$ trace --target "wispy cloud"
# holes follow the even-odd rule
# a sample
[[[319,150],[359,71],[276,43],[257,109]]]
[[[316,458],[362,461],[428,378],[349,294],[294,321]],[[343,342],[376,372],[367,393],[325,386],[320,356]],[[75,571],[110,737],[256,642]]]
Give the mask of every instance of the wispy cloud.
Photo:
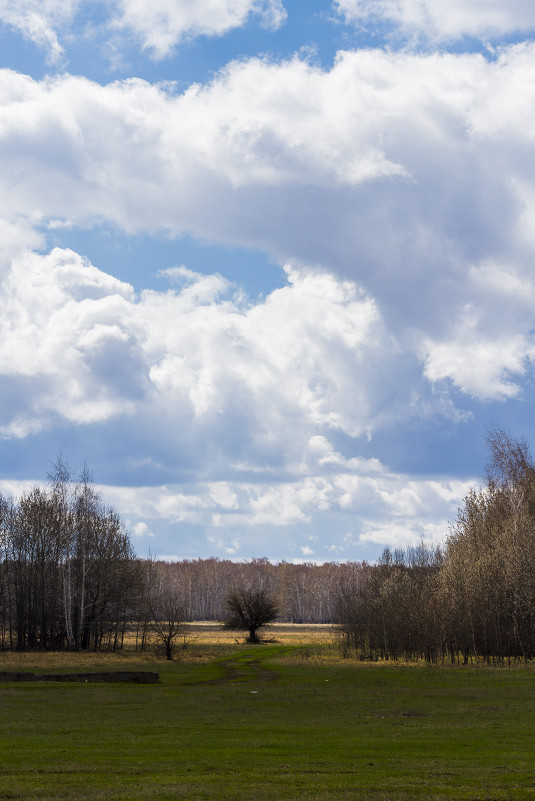
[[[77,10],[81,4],[81,0],[0,0],[0,23],[16,30],[24,37],[45,50],[47,54],[47,61],[51,64],[58,62],[62,57],[64,53],[63,47],[60,42],[60,34],[70,27]]]
[[[148,51],[155,60],[167,58],[181,42],[199,37],[222,36],[235,29],[245,26],[253,20],[263,27],[276,31],[285,21],[287,14],[280,0],[197,0],[193,3],[188,0],[153,0],[149,4],[143,0],[0,0],[0,24],[10,27],[45,51],[49,64],[55,64],[65,56],[63,40],[68,40],[71,46],[77,38],[88,34],[83,25],[74,25],[77,15],[98,11],[98,23],[93,22],[88,28],[94,38],[98,29],[98,42],[111,42],[120,50],[132,41],[142,49]]]

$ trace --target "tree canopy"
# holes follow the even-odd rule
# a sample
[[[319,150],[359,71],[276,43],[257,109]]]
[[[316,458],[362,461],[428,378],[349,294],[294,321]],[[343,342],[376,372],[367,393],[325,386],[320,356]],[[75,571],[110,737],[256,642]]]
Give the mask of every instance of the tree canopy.
[[[267,624],[276,620],[279,614],[277,601],[262,588],[256,589],[242,587],[230,591],[227,600],[228,615],[225,621],[225,627],[229,629],[240,630],[248,632],[247,642],[252,643],[261,642],[257,631]]]

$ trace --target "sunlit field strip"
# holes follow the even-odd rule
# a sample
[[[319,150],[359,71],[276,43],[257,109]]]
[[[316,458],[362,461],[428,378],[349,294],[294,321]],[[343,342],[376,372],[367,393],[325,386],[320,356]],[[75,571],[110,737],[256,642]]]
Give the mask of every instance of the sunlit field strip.
[[[135,648],[136,639],[134,631],[125,638],[125,647],[119,651],[81,652],[0,651],[0,669],[6,670],[29,669],[94,668],[123,668],[127,663],[138,664],[146,662],[152,664],[160,662],[162,658],[155,655],[153,645],[150,638],[145,649],[141,650]],[[183,646],[177,654],[177,661],[192,662],[202,662],[211,660],[222,654],[222,649],[232,651],[243,644],[244,636],[239,632],[228,631],[218,622],[197,622],[183,624]],[[264,636],[274,640],[280,644],[302,647],[314,647],[316,655],[321,652],[317,648],[333,650],[333,639],[335,635],[335,629],[332,625],[316,624],[275,624],[263,629]]]

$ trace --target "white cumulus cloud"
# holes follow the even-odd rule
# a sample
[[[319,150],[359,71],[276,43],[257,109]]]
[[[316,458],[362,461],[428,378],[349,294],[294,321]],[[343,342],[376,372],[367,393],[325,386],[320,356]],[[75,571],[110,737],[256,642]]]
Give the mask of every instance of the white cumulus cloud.
[[[278,28],[286,19],[286,12],[280,0],[197,0],[193,3],[188,0],[154,0],[149,4],[143,0],[117,0],[115,22],[120,29],[127,29],[139,38],[144,49],[148,49],[158,59],[166,57],[181,40],[198,36],[220,36],[233,29],[244,26],[253,17],[258,17],[263,26],[274,29]]]
[[[0,429],[5,437],[19,437],[66,422],[87,426],[124,417],[133,432],[146,429],[151,448],[156,450],[173,441],[178,451],[189,449],[205,460],[210,452],[214,472],[222,465],[238,472],[251,468],[305,470],[310,460],[334,469],[339,458],[316,431],[341,431],[356,436],[384,423],[385,401],[395,389],[400,398],[396,415],[411,416],[411,397],[401,381],[397,382],[397,348],[385,331],[375,304],[350,281],[340,281],[330,274],[288,268],[289,284],[254,305],[229,293],[229,284],[216,276],[201,276],[182,268],[170,271],[170,277],[186,276],[186,283],[163,292],[145,291],[137,298],[131,286],[104,273],[72,251],[56,249],[46,256],[29,252],[15,260],[0,289],[0,374],[3,388]],[[218,502],[227,509],[235,508],[235,498],[220,486]]]
[[[441,0],[335,0],[334,6],[345,17],[347,21],[364,27],[383,22],[391,23],[399,27],[404,34],[411,36],[416,35],[436,42],[450,41],[467,36],[484,38],[507,35],[513,33],[532,32],[535,28],[535,8],[531,0],[452,0],[446,3]]]
[[[281,550],[297,559],[312,556],[319,561],[349,558],[355,547],[370,544],[394,547],[414,545],[423,538],[429,545],[443,543],[462,503],[473,482],[443,479],[415,479],[405,475],[391,473],[382,466],[371,476],[366,475],[365,464],[359,474],[346,463],[336,474],[327,476],[317,471],[306,477],[281,483],[253,483],[237,480],[220,482],[196,483],[185,491],[183,486],[108,487],[106,491],[114,506],[147,521],[155,528],[167,521],[175,532],[177,525],[194,525],[206,533],[195,543],[198,550],[222,556],[229,553],[239,557],[267,546],[272,550]],[[237,501],[231,509],[220,498],[230,492]],[[350,494],[351,501],[347,507],[341,506],[342,493]],[[313,525],[317,534],[304,533]]]
[[[475,398],[498,399],[515,395],[531,368],[533,319],[523,286],[532,287],[531,268],[535,254],[535,171],[532,155],[535,144],[535,44],[505,48],[494,62],[477,55],[426,55],[365,51],[341,53],[328,71],[296,58],[282,64],[256,59],[231,64],[206,86],[192,86],[181,94],[134,79],[103,86],[71,75],[39,82],[6,70],[0,71],[0,214],[11,231],[40,226],[109,223],[130,232],[186,232],[208,240],[262,248],[281,263],[294,262],[302,289],[318,280],[309,265],[318,265],[325,284],[328,271],[340,277],[321,290],[334,293],[361,289],[367,301],[359,306],[358,324],[336,329],[348,352],[361,353],[361,325],[371,307],[381,320],[383,349],[398,355],[399,371],[410,370],[415,355],[421,360],[421,372],[432,382],[448,380]],[[329,374],[343,372],[337,361],[319,371],[316,384],[289,370],[284,380],[311,417],[351,431],[362,431],[360,423],[351,426],[341,403],[327,414],[337,383]],[[353,389],[356,407],[366,409],[370,381],[372,397],[390,392],[390,360],[383,371],[351,366],[360,376]],[[150,364],[149,385],[171,392],[178,367],[187,375],[192,362],[171,350]],[[216,389],[227,398],[216,362],[188,392],[188,401],[200,416],[213,406]],[[225,280],[213,276],[200,282],[179,269],[168,278],[184,282],[183,298],[196,295],[197,315],[204,315],[212,292],[221,290]],[[261,326],[268,312],[293,325],[284,293],[246,317]],[[88,354],[109,338],[119,350],[123,329],[97,328],[80,343]],[[309,369],[327,354],[313,343],[309,353],[292,343],[288,349]],[[148,294],[143,308],[165,309],[170,300]],[[325,327],[333,323],[318,302],[308,299]],[[258,371],[255,392],[276,390]],[[280,347],[280,324],[264,356]],[[494,331],[498,313],[501,321],[500,337]]]

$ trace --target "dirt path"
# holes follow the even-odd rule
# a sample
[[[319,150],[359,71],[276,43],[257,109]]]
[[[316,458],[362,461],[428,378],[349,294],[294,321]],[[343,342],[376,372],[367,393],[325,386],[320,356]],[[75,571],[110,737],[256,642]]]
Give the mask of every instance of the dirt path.
[[[259,646],[262,650],[253,653],[249,650],[245,652],[239,652],[231,657],[227,657],[217,660],[216,664],[223,670],[223,675],[217,678],[197,683],[216,684],[246,682],[262,682],[274,680],[279,677],[275,669],[267,664],[270,659],[280,654],[293,650],[294,646],[273,647]]]

